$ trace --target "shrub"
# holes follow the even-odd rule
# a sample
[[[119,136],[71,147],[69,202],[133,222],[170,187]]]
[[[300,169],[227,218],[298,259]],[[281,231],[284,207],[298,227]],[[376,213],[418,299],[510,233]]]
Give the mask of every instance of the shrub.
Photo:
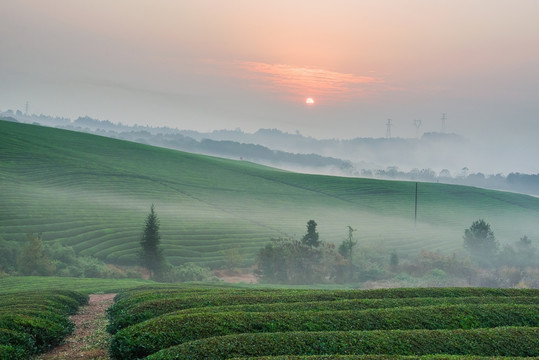
[[[412,289],[345,290],[330,291],[326,290],[272,290],[216,289],[212,290],[202,289],[185,291],[168,289],[163,292],[155,290],[151,293],[145,292],[139,294],[132,292],[113,305],[108,312],[110,323],[108,327],[109,332],[114,333],[121,329],[157,316],[180,310],[192,308],[202,308],[210,306],[238,305],[243,304],[329,301],[351,299],[409,298],[432,297],[466,297],[475,296],[490,297],[535,296],[539,295],[539,289],[498,289],[476,288],[415,288]]]
[[[64,324],[60,324],[44,319],[25,315],[15,314],[0,314],[0,328],[3,328],[16,331],[17,332],[26,333],[33,337],[35,341],[35,347],[37,351],[44,351],[59,343],[67,335],[72,332],[74,325],[67,320]]]
[[[269,356],[251,357],[233,358],[228,360],[525,360],[530,358],[518,357],[503,357],[493,356],[487,357],[483,356],[455,355],[432,355],[418,356],[396,355],[306,355],[302,356]]]
[[[0,346],[11,346],[13,349],[9,351],[21,356],[23,355],[27,357],[35,351],[35,342],[33,337],[28,334],[6,329],[0,328]],[[0,357],[2,360],[5,357]],[[2,354],[1,350],[0,354]]]
[[[361,310],[385,308],[448,305],[471,304],[520,304],[524,305],[528,304],[537,305],[537,297],[519,296],[521,297],[466,297],[444,298],[428,298],[378,299],[359,299],[311,302],[274,303],[266,304],[266,303],[242,305],[218,306],[199,308],[194,308],[177,311],[168,314],[212,313],[223,312],[279,312],[302,311],[324,311]]]
[[[303,331],[387,330],[392,329],[453,329],[467,326],[469,321],[473,321],[473,327],[521,326],[539,326],[539,306],[511,305],[460,305],[456,306],[438,306],[413,308],[409,307],[389,309],[377,309],[361,311],[290,312],[243,313],[245,312],[204,314],[168,315],[149,320],[122,330],[113,337],[111,344],[111,355],[116,359],[130,359],[143,357],[160,350],[189,341],[218,336],[242,333]]]
[[[163,350],[147,357],[146,360],[163,360],[184,358],[193,360],[200,359],[215,360],[236,357],[279,355],[307,355],[356,354],[417,355],[440,354],[491,356],[512,356],[535,357],[539,356],[539,328],[508,327],[504,328],[461,330],[405,330],[326,332],[299,332],[246,334],[222,336],[189,342]]]
[[[76,292],[64,290],[58,291],[31,291],[0,294],[0,348],[1,359],[20,358],[28,358],[29,354],[42,352],[60,343],[62,339],[72,331],[74,326],[67,316],[76,311],[79,306],[88,302],[88,297]]]
[[[166,282],[182,282],[205,281],[219,281],[219,278],[213,275],[209,268],[202,267],[195,264],[190,263],[174,267],[172,266],[166,270],[163,274],[162,280]]]

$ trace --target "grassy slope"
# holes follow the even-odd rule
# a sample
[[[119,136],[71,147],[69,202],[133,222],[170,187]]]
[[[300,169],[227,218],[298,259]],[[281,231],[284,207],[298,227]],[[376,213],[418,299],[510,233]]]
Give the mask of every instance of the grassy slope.
[[[483,218],[491,224],[500,242],[513,242],[525,234],[534,239],[539,238],[539,199],[527,196],[452,185],[420,183],[419,189],[418,225],[414,228],[414,183],[298,174],[268,168],[250,163],[207,157],[85,134],[37,126],[0,121],[0,233],[4,238],[22,240],[26,232],[44,232],[44,240],[60,240],[84,254],[95,255],[106,260],[120,262],[135,261],[144,220],[152,203],[156,204],[166,256],[174,263],[192,261],[212,265],[223,264],[227,248],[238,247],[247,263],[252,261],[257,250],[271,238],[285,234],[301,236],[309,219],[316,219],[321,237],[326,240],[340,242],[347,233],[347,224],[357,229],[357,239],[362,243],[383,244],[386,248],[404,252],[422,249],[452,251],[461,249],[463,230],[478,218]]]

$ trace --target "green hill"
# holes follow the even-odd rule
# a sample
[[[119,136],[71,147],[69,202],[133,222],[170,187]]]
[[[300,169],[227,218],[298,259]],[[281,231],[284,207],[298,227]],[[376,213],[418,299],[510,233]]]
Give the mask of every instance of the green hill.
[[[539,238],[539,198],[522,195],[460,186],[419,183],[418,222],[414,228],[414,201],[415,183],[300,174],[282,171],[246,162],[228,160],[192,154],[86,134],[38,126],[0,121],[0,234],[6,239],[23,240],[27,232],[43,232],[44,241],[59,240],[84,255],[93,255],[110,262],[135,263],[144,221],[153,202],[161,222],[162,240],[167,258],[175,265],[190,261],[218,267],[225,262],[227,249],[238,248],[246,264],[252,263],[256,251],[273,237],[289,235],[303,236],[308,219],[316,219],[321,239],[331,242],[341,242],[347,234],[346,225],[354,227],[360,244],[382,244],[386,249],[406,253],[423,249],[449,252],[462,249],[462,232],[475,220],[482,218],[489,222],[500,243],[510,243],[525,235],[533,239]]]

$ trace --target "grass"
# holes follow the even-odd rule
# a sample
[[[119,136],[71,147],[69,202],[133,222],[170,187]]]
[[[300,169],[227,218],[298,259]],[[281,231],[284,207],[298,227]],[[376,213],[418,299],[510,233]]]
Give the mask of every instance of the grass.
[[[138,287],[144,285],[152,284],[155,282],[136,279],[103,279],[83,278],[49,277],[25,276],[23,277],[0,277],[0,296],[3,294],[10,294],[25,291],[43,291],[51,289],[62,290],[73,290],[84,294],[99,293],[112,293],[131,288]]]
[[[361,244],[382,244],[385,248],[403,253],[416,253],[421,249],[446,252],[461,251],[463,231],[475,220],[482,218],[489,222],[501,243],[512,243],[524,235],[539,239],[539,199],[523,195],[459,186],[430,183],[419,183],[418,224],[414,228],[414,183],[300,174],[282,171],[242,161],[228,160],[186,153],[86,134],[38,126],[0,121],[0,200],[3,205],[0,210],[0,235],[9,240],[23,241],[27,232],[43,232],[44,241],[58,241],[71,246],[82,255],[93,255],[111,263],[135,264],[144,220],[153,202],[161,223],[162,243],[168,260],[175,265],[189,261],[218,268],[226,264],[226,249],[239,248],[245,266],[252,264],[257,251],[273,237],[292,235],[301,236],[309,219],[317,220],[320,237],[327,242],[340,242],[346,237],[348,224],[359,231],[355,234]]]

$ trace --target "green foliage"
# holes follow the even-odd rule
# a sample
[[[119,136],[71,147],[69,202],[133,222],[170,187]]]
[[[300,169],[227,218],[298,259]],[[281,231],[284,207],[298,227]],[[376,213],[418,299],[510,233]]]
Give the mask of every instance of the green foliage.
[[[213,274],[209,268],[202,267],[192,263],[182,265],[178,266],[171,266],[165,270],[162,276],[161,280],[167,282],[212,282],[219,281],[219,278],[213,275]]]
[[[498,251],[499,245],[489,224],[482,219],[473,222],[471,226],[465,230],[463,238],[464,240],[464,246],[470,253],[475,260],[480,262],[483,265],[492,262],[494,257]]]
[[[105,279],[62,277],[32,277],[10,276],[0,278],[0,295],[6,294],[7,295],[19,292],[34,291],[47,291],[51,289],[59,289],[56,291],[69,291],[74,290],[81,293],[86,294],[104,292],[116,292],[147,284],[155,284],[151,281],[138,279]],[[19,296],[19,301],[23,300]]]
[[[508,266],[517,267],[521,270],[531,267],[539,268],[539,252],[537,248],[527,236],[523,236],[516,242],[510,245],[508,244],[503,247],[498,256],[498,266]]]
[[[317,231],[316,230],[317,223],[313,220],[309,220],[307,224],[307,233],[303,236],[302,240],[302,244],[311,247],[316,247],[320,246],[321,243],[319,239],[319,235]]]
[[[58,344],[73,330],[74,326],[67,316],[76,312],[79,306],[88,303],[88,296],[72,291],[34,291],[26,292],[0,293],[0,346],[5,346],[0,352],[5,351],[10,357],[1,358],[27,358],[32,354],[43,352]]]
[[[143,357],[160,350],[186,342],[206,338],[241,333],[311,331],[383,330],[398,329],[442,329],[471,328],[462,326],[471,324],[470,319],[473,319],[473,327],[482,328],[504,326],[539,326],[539,305],[473,305],[467,304],[452,306],[405,307],[389,309],[375,309],[362,311],[276,312],[255,313],[231,312],[170,315],[156,318],[127,328],[115,334],[111,343],[111,354],[116,359],[130,359]]]
[[[268,290],[258,289],[220,289],[170,289],[166,290],[150,289],[136,289],[128,291],[126,295],[118,294],[118,300],[108,311],[110,322],[108,332],[114,333],[124,328],[158,316],[176,311],[188,309],[203,309],[209,307],[235,305],[258,304],[276,304],[281,303],[330,301],[352,299],[376,299],[385,298],[390,299],[431,297],[435,298],[450,297],[473,297],[477,296],[490,297],[539,296],[539,290],[529,289],[499,289],[477,288],[427,288],[403,289],[355,290],[296,290],[272,289]]]
[[[27,239],[18,256],[17,263],[17,267],[20,273],[24,275],[52,275],[55,270],[55,265],[45,251],[43,245],[41,233],[37,234],[29,233],[27,235]]]
[[[358,242],[353,240],[353,232],[357,230],[355,228],[354,230],[351,226],[347,226],[348,228],[348,235],[346,239],[339,245],[338,253],[350,262],[350,265],[352,261],[353,249],[353,248],[357,243]]]
[[[78,255],[96,257],[108,263],[127,265],[139,265],[140,233],[139,220],[146,217],[148,209],[139,204],[158,204],[163,240],[162,246],[170,263],[176,266],[188,262],[215,268],[226,266],[226,248],[239,247],[247,265],[252,265],[259,250],[272,238],[285,234],[303,234],[305,219],[323,219],[324,231],[321,235],[327,243],[339,244],[342,240],[342,230],[348,223],[361,230],[361,245],[379,243],[382,237],[388,248],[397,250],[402,260],[421,249],[451,253],[462,248],[462,226],[479,214],[496,225],[496,235],[500,240],[512,239],[516,230],[532,239],[539,238],[537,219],[539,199],[518,194],[432,183],[423,184],[420,206],[421,220],[415,228],[409,216],[410,200],[415,184],[407,182],[299,174],[272,169],[247,162],[235,161],[190,154],[118,140],[57,129],[0,121],[0,175],[2,182],[0,201],[5,210],[0,218],[3,238],[23,244],[27,232],[43,232],[47,238],[72,247]],[[383,264],[387,266],[387,252]]]
[[[365,354],[410,355],[445,354],[485,356],[512,356],[535,357],[539,356],[539,333],[537,328],[517,327],[501,327],[492,329],[450,330],[389,330],[367,331],[325,332],[300,332],[240,334],[216,337],[189,342],[163,350],[147,357],[147,360],[192,359],[224,359],[236,357],[279,355],[294,355]]]
[[[160,244],[159,221],[154,210],[154,206],[152,203],[150,211],[146,219],[143,234],[140,242],[141,248],[140,258],[142,266],[148,270],[151,278],[160,278],[162,274],[164,263],[163,253]]]
[[[1,235],[0,237],[0,277],[2,273],[10,273],[15,271],[17,266],[17,252],[18,246],[16,242],[10,241],[5,240]]]
[[[420,356],[398,355],[374,355],[371,354],[367,355],[305,355],[295,356],[291,355],[285,356],[265,356],[249,357],[233,358],[229,360],[525,360],[530,358],[518,357],[490,356],[452,355],[428,355]]]
[[[393,272],[397,272],[399,264],[399,259],[398,255],[396,251],[392,251],[390,255],[389,266],[390,264],[390,270]]]
[[[391,298],[377,299],[362,299],[306,302],[274,303],[267,304],[263,303],[244,305],[215,306],[200,308],[192,308],[169,313],[174,315],[200,313],[237,312],[294,312],[307,311],[311,312],[324,311],[337,311],[350,310],[359,311],[373,309],[387,309],[401,307],[440,306],[460,305],[465,304],[512,304],[533,305],[537,304],[537,299],[532,296],[502,297],[492,296],[485,297],[473,297],[409,298],[395,299]]]
[[[307,284],[320,283],[325,281],[334,275],[335,269],[334,268],[336,255],[332,246],[317,240],[316,246],[306,245],[310,242],[279,238],[259,251],[256,262],[257,268],[255,273],[262,282],[273,283],[300,284]]]
[[[162,288],[153,287],[128,290],[119,294],[109,314],[114,333],[110,351],[115,359],[141,358],[149,354],[148,359],[259,357],[272,355],[361,354],[424,355],[428,354],[530,356],[537,356],[539,317],[539,306],[536,301],[539,290],[527,289],[449,288],[389,289],[364,291],[346,290],[258,289],[220,288]]]

